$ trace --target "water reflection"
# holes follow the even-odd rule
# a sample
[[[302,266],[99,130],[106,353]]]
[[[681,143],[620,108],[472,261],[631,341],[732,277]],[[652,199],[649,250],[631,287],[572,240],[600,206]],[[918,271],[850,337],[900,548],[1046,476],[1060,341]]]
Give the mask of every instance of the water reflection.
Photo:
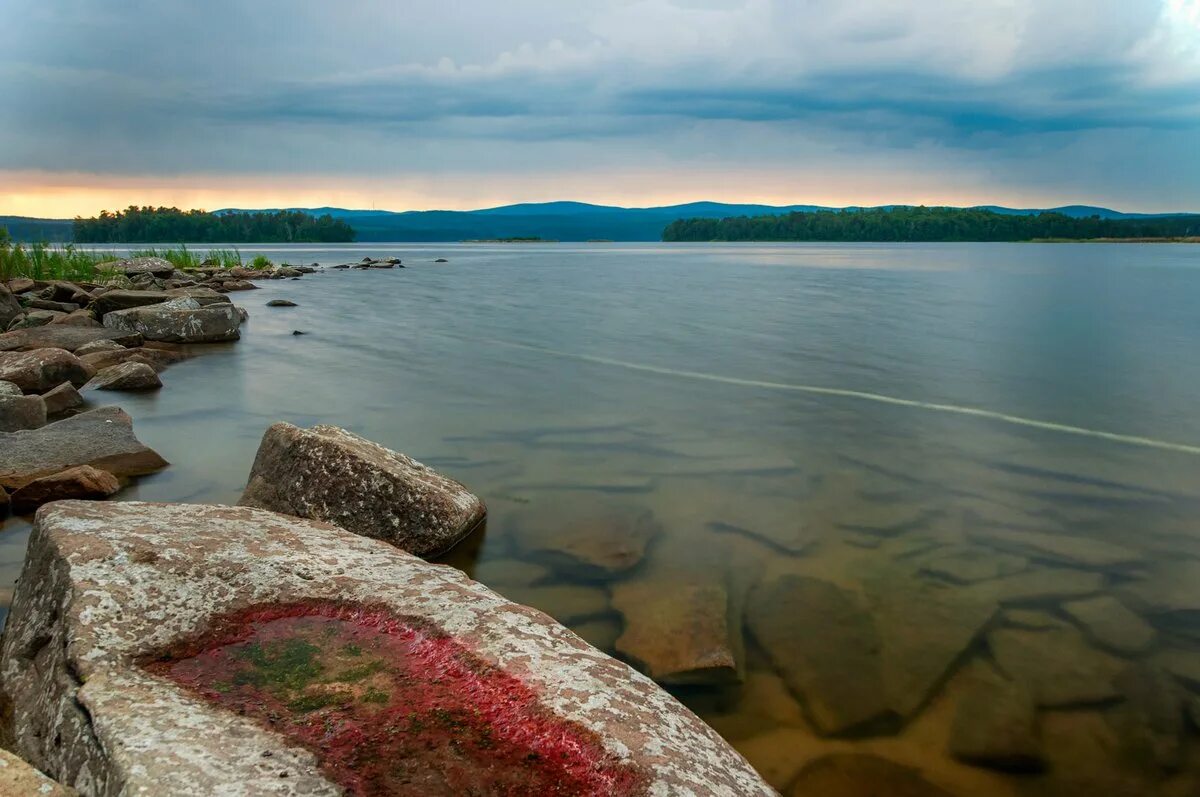
[[[765,388],[754,381],[820,385],[1000,411],[1034,419],[1185,444],[1198,444],[1200,248],[1135,245],[526,247],[361,245],[348,252],[292,251],[280,258],[330,263],[395,253],[410,267],[392,272],[332,272],[235,296],[252,311],[243,342],[167,370],[160,394],[119,398],[143,439],[175,464],[121,496],[149,500],[235,502],[263,430],[273,421],[337,424],[429,463],[465,482],[490,505],[489,529],[445,558],[491,586],[560,619],[594,644],[651,672],[738,747],[777,788],[823,788],[847,761],[820,756],[854,752],[888,759],[853,759],[853,770],[884,781],[966,795],[1191,794],[1200,784],[1194,758],[1200,665],[1200,540],[1196,534],[1198,456],[933,411]],[[28,524],[11,519],[0,534],[0,576],[14,579]],[[663,373],[672,369],[730,377],[722,382]],[[300,306],[280,312],[262,306],[284,296]],[[614,366],[605,360],[645,364],[657,372]],[[591,357],[550,356],[542,348]]]

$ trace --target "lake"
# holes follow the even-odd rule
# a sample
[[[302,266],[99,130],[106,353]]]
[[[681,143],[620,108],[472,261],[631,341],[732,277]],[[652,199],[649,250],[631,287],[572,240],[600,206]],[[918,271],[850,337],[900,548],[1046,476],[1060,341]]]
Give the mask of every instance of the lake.
[[[741,750],[778,789],[790,784],[804,763],[824,751],[870,752],[900,763],[960,795],[1193,794],[1200,784],[1195,731],[1200,645],[1200,247],[1162,244],[696,245],[564,244],[241,246],[244,257],[263,252],[277,262],[332,264],[395,255],[408,267],[389,271],[328,271],[231,295],[251,312],[240,341],[168,369],[160,393],[103,395],[133,415],[138,436],[174,464],[121,493],[121,499],[230,503],[237,501],[263,431],[275,420],[339,425],[442,470],[488,501],[488,529],[445,558],[503,593],[555,616],[603,649],[670,674],[683,650],[706,662],[732,654],[743,680],[733,684],[718,670],[685,673],[671,691]],[[19,572],[29,524],[12,518],[0,529],[0,584],[8,588]],[[591,565],[615,548],[621,567]],[[291,298],[296,308],[266,308],[272,298]]]

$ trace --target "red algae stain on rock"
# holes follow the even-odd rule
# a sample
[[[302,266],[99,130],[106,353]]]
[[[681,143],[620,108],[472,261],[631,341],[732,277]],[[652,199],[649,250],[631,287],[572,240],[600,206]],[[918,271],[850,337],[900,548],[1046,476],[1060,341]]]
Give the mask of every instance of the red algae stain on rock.
[[[476,657],[459,641],[418,620],[395,615],[384,609],[328,601],[253,608],[219,618],[210,632],[143,662],[144,667],[216,704],[256,720],[316,754],[326,775],[353,795],[505,795],[621,796],[645,794],[648,776],[604,750],[596,734],[541,707],[533,690],[521,681]]]

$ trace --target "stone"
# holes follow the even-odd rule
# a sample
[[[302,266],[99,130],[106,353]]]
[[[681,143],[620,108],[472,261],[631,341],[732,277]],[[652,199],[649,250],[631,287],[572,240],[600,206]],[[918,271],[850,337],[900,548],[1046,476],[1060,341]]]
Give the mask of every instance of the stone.
[[[0,749],[0,794],[19,797],[73,797],[78,794],[75,790],[64,786],[50,779],[10,752]]]
[[[7,327],[7,331],[16,331],[40,327],[52,324],[55,320],[66,316],[66,314],[54,311],[32,310],[14,319]]]
[[[258,289],[258,286],[246,280],[227,280],[222,283],[221,288],[225,291],[241,291]]]
[[[50,323],[56,325],[64,325],[77,327],[94,328],[101,328],[102,324],[95,319],[87,310],[78,310],[66,315],[53,319]]]
[[[100,371],[83,386],[82,390],[144,391],[162,388],[162,383],[153,367],[141,362],[126,362],[110,366]]]
[[[115,289],[103,293],[94,299],[89,308],[101,319],[109,312],[163,303],[175,297],[165,291],[150,290]]]
[[[1055,534],[1026,531],[973,531],[970,535],[974,541],[998,549],[1074,567],[1104,569],[1129,566],[1140,563],[1143,559],[1141,554],[1133,550],[1101,541],[1065,534]]]
[[[537,511],[517,512],[510,516],[508,528],[515,538],[518,546],[524,553],[574,577],[590,580],[603,580],[629,570],[641,561],[651,541],[661,533],[661,527],[650,510],[593,498],[576,497],[547,506],[539,506]]]
[[[14,319],[22,315],[24,311],[20,303],[9,289],[4,286],[0,286],[0,330],[7,329]]]
[[[611,608],[607,592],[599,587],[584,585],[543,585],[530,587],[504,587],[499,591],[512,601],[541,611],[562,623],[569,624],[581,622],[611,613]]]
[[[39,395],[0,395],[0,432],[11,432],[36,429],[45,425],[47,418],[47,406]]]
[[[23,329],[0,334],[0,352],[11,351],[32,350],[44,348],[58,348],[73,352],[86,344],[101,340],[109,340],[125,346],[137,346],[142,344],[142,338],[138,333],[122,330],[54,325],[30,329]]]
[[[570,629],[589,644],[599,650],[611,655],[615,650],[616,641],[622,631],[621,623],[609,617],[600,617],[572,624]]]
[[[1194,691],[1200,691],[1200,652],[1192,650],[1176,649],[1170,649],[1152,656],[1153,663],[1163,668],[1188,688]]]
[[[97,271],[114,271],[131,278],[143,275],[160,278],[169,278],[174,274],[175,268],[169,261],[156,257],[137,257],[113,261],[107,261],[96,266]]]
[[[9,514],[10,504],[7,492],[4,488],[0,487],[0,519]]]
[[[307,430],[285,423],[276,423],[267,430],[261,442],[240,505],[269,509],[287,514],[329,522],[360,535],[383,540],[419,556],[432,557],[444,553],[485,523],[485,503],[459,483],[414,460],[337,427],[320,425]]]
[[[1110,596],[1098,596],[1084,600],[1064,603],[1062,609],[1081,626],[1086,636],[1099,647],[1120,655],[1130,656],[1142,654],[1151,648],[1157,637],[1155,629],[1118,600]]]
[[[24,393],[19,386],[14,383],[6,381],[0,381],[0,396],[22,396]]]
[[[231,301],[229,297],[211,288],[198,285],[191,285],[168,289],[164,292],[171,298],[192,298],[203,307],[213,304],[229,304]]]
[[[956,758],[969,764],[1011,772],[1034,772],[1044,770],[1045,764],[1037,720],[1036,706],[1030,692],[1019,684],[1003,677],[989,666],[980,663],[970,671],[965,690],[957,702],[949,738],[949,752]]]
[[[1121,598],[1138,611],[1151,614],[1166,614],[1176,612],[1200,612],[1200,561],[1182,558],[1155,563],[1149,570],[1145,577],[1122,585],[1117,591]]]
[[[183,797],[218,794],[336,795],[349,789],[378,794],[555,793],[722,795],[771,795],[771,790],[736,751],[653,682],[595,650],[548,618],[505,600],[451,568],[428,564],[393,547],[320,523],[243,507],[59,501],[39,511],[0,651],[0,675],[15,751],[63,783],[85,784],[88,794],[168,794]]]
[[[81,358],[89,354],[104,352],[119,351],[124,351],[126,347],[112,340],[106,339],[89,342],[77,348],[74,353]]]
[[[1015,574],[1028,568],[1028,559],[1022,556],[999,553],[992,549],[980,546],[956,546],[941,549],[928,556],[921,559],[921,571],[953,583],[968,584]]]
[[[71,353],[63,349],[45,348],[31,351],[18,351],[0,352],[0,379],[14,383],[27,393],[44,392],[66,381],[82,386],[93,375],[91,369]]]
[[[111,351],[95,352],[79,357],[83,362],[98,372],[115,365],[132,362],[148,365],[157,372],[163,370],[170,365],[188,358],[188,352],[162,350],[147,346]]]
[[[481,561],[475,564],[470,574],[474,579],[494,588],[501,589],[505,586],[531,586],[545,579],[550,575],[550,571],[542,565],[515,559],[492,559]]]
[[[756,587],[748,594],[746,610],[747,626],[790,688],[804,702],[815,729],[825,735],[847,734],[886,721],[891,713],[881,665],[882,640],[873,617],[858,596],[830,582],[804,576],[788,575]]]
[[[444,263],[449,262],[447,259],[443,258],[438,258],[433,261],[436,263]]]
[[[1169,673],[1157,666],[1145,662],[1129,666],[1115,678],[1115,685],[1124,699],[1106,713],[1106,718],[1121,738],[1123,750],[1136,762],[1170,772],[1180,769],[1183,759],[1185,720],[1184,693]]]
[[[294,307],[299,306],[295,302],[285,299],[274,299],[267,302],[265,306],[272,307]]]
[[[761,496],[756,496],[743,505],[724,506],[721,514],[713,516],[708,523],[709,527],[719,532],[736,534],[749,537],[787,554],[799,556],[809,553],[813,546],[829,534],[831,525],[822,518],[805,516],[799,501]]]
[[[14,512],[23,514],[32,512],[43,504],[52,501],[73,499],[86,500],[102,500],[120,491],[120,482],[110,473],[85,464],[39,478],[12,492],[10,500]]]
[[[42,395],[47,415],[53,417],[83,406],[84,400],[75,387],[69,382],[65,382]]]
[[[31,309],[38,310],[53,311],[65,314],[71,313],[80,309],[78,304],[70,302],[58,302],[45,299],[36,298],[28,301],[27,306]]]
[[[954,797],[951,793],[930,782],[917,770],[875,755],[850,753],[835,753],[818,758],[803,767],[788,793],[792,797]]]
[[[1036,631],[1002,628],[991,632],[987,638],[995,660],[1002,672],[1029,690],[1039,706],[1052,708],[1104,703],[1120,697],[1113,683],[1121,668],[1119,661],[1090,647],[1077,630],[1065,628]]]
[[[1106,585],[1103,574],[1085,571],[1046,568],[1027,571],[1009,576],[985,581],[972,585],[969,589],[979,595],[990,597],[1005,605],[1018,604],[1034,604],[1086,597],[1102,591]]]
[[[0,433],[0,486],[12,491],[36,479],[79,465],[88,464],[122,478],[153,473],[169,464],[154,451],[141,443],[134,435],[131,418],[118,407],[108,405],[54,422],[36,430]]]
[[[674,583],[655,578],[619,582],[612,588],[612,605],[624,616],[624,632],[616,641],[616,650],[639,665],[654,681],[665,684],[720,684],[741,681],[740,630],[730,623],[729,598],[724,588],[717,584]]]
[[[1040,610],[1016,609],[1006,609],[1001,616],[1004,624],[1013,627],[1028,630],[1044,630],[1067,627],[1067,622],[1045,611]]]
[[[22,277],[17,277],[7,281],[6,285],[9,291],[15,295],[34,290],[38,287],[39,283],[31,279]],[[40,283],[43,287],[46,283]]]
[[[139,333],[145,340],[185,343],[204,343],[236,340],[240,337],[239,329],[241,318],[233,304],[212,304],[202,307],[194,298],[181,298],[162,303],[108,312],[102,320],[106,328]]]

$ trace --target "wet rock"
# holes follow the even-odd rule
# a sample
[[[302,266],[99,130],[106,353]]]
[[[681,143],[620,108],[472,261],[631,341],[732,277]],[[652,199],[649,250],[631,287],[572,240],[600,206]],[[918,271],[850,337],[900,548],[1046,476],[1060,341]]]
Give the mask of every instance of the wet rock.
[[[953,583],[968,584],[1015,574],[1028,568],[1028,561],[1025,557],[1001,553],[989,548],[980,546],[954,546],[940,549],[936,552],[921,559],[921,571]]]
[[[565,624],[572,624],[600,617],[612,611],[607,592],[601,588],[583,585],[546,585],[529,587],[504,587],[500,591],[513,602],[534,608]]]
[[[606,579],[633,568],[642,560],[650,543],[663,530],[651,511],[607,502],[601,499],[576,498],[556,505],[538,507],[540,511],[520,512],[511,516],[509,527],[522,551],[529,555],[577,578],[590,579]]]
[[[88,465],[81,465],[39,478],[12,492],[10,499],[13,511],[20,514],[31,513],[43,504],[53,501],[73,499],[86,500],[103,500],[119,491],[120,483],[112,474]]]
[[[1099,647],[1121,655],[1131,656],[1143,653],[1153,645],[1157,635],[1153,627],[1118,600],[1109,596],[1098,596],[1090,599],[1065,603],[1063,608],[1082,628],[1086,636]]]
[[[294,268],[282,266],[275,270],[273,277],[280,279],[300,277],[304,272]]]
[[[88,343],[101,340],[110,340],[125,346],[136,346],[142,343],[142,337],[135,332],[121,330],[55,325],[30,329],[23,329],[0,334],[0,352],[30,350],[45,348],[58,348],[73,352]]]
[[[949,752],[957,759],[974,765],[1006,771],[1031,772],[1043,770],[1045,763],[1042,752],[1035,703],[1030,693],[1022,686],[1001,676],[989,666],[980,663],[969,672],[967,685],[957,704],[949,739]]]
[[[221,289],[229,292],[251,290],[259,289],[257,286],[246,280],[226,280],[221,285]]]
[[[292,333],[293,336],[298,336],[308,334],[307,332],[300,330],[293,330]]]
[[[973,531],[971,536],[976,542],[1029,557],[1064,564],[1075,567],[1103,569],[1128,566],[1140,563],[1143,558],[1141,554],[1133,550],[1101,541],[1073,535],[1043,533],[1024,531],[989,531]]]
[[[770,795],[769,787],[727,743],[648,679],[596,651],[540,614],[511,604],[451,568],[430,565],[395,549],[323,524],[241,507],[60,502],[40,510],[0,651],[0,671],[17,752],[64,782],[88,778],[90,794],[222,794],[335,795],[356,778],[364,790],[386,794],[399,776],[412,794],[445,795],[497,790],[615,794]],[[301,669],[294,680],[272,681],[287,699],[268,715],[252,678],[229,692],[212,689],[226,649],[236,671],[277,679],[272,638],[303,661],[328,661],[324,675],[342,675],[341,656],[358,655],[369,668],[334,692]],[[371,721],[391,700],[403,702],[402,726]],[[324,648],[310,643],[323,629],[361,643]],[[264,640],[258,658],[235,655],[249,647],[242,633]],[[450,689],[436,674],[448,671],[456,678]]]
[[[127,348],[121,344],[109,339],[103,339],[90,342],[76,348],[74,352],[78,357],[83,357],[89,354],[104,352],[119,351],[123,351]]]
[[[789,575],[753,588],[747,599],[746,620],[754,636],[791,689],[802,700],[817,731],[827,735],[852,732],[887,719],[891,713],[881,666],[882,641],[874,620],[858,596],[825,580]]]
[[[64,382],[41,396],[45,405],[47,416],[53,417],[81,407],[85,402],[76,388],[69,382]]]
[[[267,302],[265,306],[272,307],[295,307],[299,305],[291,300],[282,299],[274,299]]]
[[[357,534],[383,540],[420,556],[435,556],[444,553],[484,523],[486,505],[461,484],[408,457],[336,427],[320,425],[307,430],[279,422],[265,432],[240,504],[333,523]]]
[[[1154,767],[1166,771],[1175,771],[1181,766],[1183,753],[1185,710],[1183,691],[1167,671],[1151,664],[1141,663],[1128,667],[1116,677],[1115,684],[1123,698],[1122,702],[1106,712],[1106,718],[1121,738],[1123,751],[1137,763]]]
[[[447,259],[443,258],[438,258],[433,261],[436,263],[444,263],[449,262]]]
[[[1112,682],[1122,667],[1119,661],[1090,647],[1079,632],[1072,629],[1055,629],[1036,631],[1002,628],[989,633],[988,639],[994,658],[1002,672],[1030,691],[1039,707],[1062,707],[1109,702],[1120,696]]]
[[[1194,691],[1200,691],[1200,652],[1175,648],[1164,651],[1152,657],[1152,662],[1168,672],[1188,688]]]
[[[111,271],[120,273],[132,278],[146,275],[159,278],[169,278],[174,274],[175,268],[169,261],[156,257],[136,257],[97,264],[97,271]]]
[[[0,432],[11,432],[36,429],[45,425],[47,417],[47,408],[41,397],[36,395],[0,395]]]
[[[742,669],[739,652],[740,628],[731,627],[728,597],[724,588],[716,584],[673,583],[647,579],[620,582],[613,586],[612,605],[624,616],[624,631],[616,643],[617,650],[639,665],[655,681],[666,684],[717,684],[735,682],[741,679]]]
[[[62,349],[46,348],[29,351],[0,352],[0,379],[13,383],[27,393],[44,392],[66,381],[82,386],[93,375],[91,369],[72,354]]]
[[[141,362],[126,362],[104,368],[83,386],[82,390],[144,391],[162,388],[162,383],[153,367]]]
[[[145,340],[184,343],[203,343],[236,340],[240,337],[239,328],[242,320],[233,304],[212,304],[202,307],[195,299],[182,298],[163,303],[108,312],[102,321],[107,328],[139,333]]]
[[[0,749],[0,794],[19,797],[73,797],[78,794],[75,790],[64,786],[50,779],[10,752]]]
[[[981,582],[971,586],[970,590],[980,595],[991,597],[1003,605],[1020,604],[1035,604],[1090,596],[1102,591],[1105,586],[1105,579],[1100,573],[1048,568],[1027,571],[1010,576]]]
[[[1120,597],[1136,610],[1151,614],[1165,614],[1177,612],[1200,612],[1200,561],[1192,559],[1177,559],[1153,564],[1144,578],[1123,585],[1117,590]]]
[[[789,793],[790,797],[953,797],[952,793],[940,788],[924,778],[918,770],[869,754],[838,753],[824,756],[806,765],[800,772]]]
[[[892,576],[867,585],[867,594],[881,641],[881,665],[889,706],[901,717],[909,717],[926,703],[998,611],[998,606],[993,599],[963,590]]]
[[[11,491],[43,476],[53,474],[74,466],[87,464],[122,477],[141,475],[157,471],[168,464],[155,452],[144,445],[134,436],[131,418],[116,406],[102,407],[54,422],[36,430],[0,433],[0,450],[5,454],[0,459],[0,485]]]
[[[24,311],[18,300],[7,287],[0,286],[0,330],[7,329],[9,325],[13,320],[22,315]]]

